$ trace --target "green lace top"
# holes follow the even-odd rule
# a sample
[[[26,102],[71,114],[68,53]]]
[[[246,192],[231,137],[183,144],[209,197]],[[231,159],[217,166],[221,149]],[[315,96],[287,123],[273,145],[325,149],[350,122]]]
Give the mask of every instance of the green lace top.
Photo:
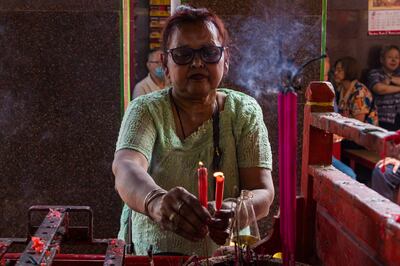
[[[177,186],[183,186],[190,192],[197,196],[197,172],[198,162],[202,161],[209,170],[209,200],[213,200],[214,189],[212,179],[211,166],[213,155],[212,120],[207,121],[183,141],[178,138],[176,131],[168,89],[166,89],[136,98],[128,107],[122,122],[117,143],[116,150],[127,149],[135,150],[143,154],[149,161],[148,172],[159,186],[167,190]],[[272,169],[272,158],[267,129],[263,121],[262,111],[256,100],[243,93],[227,89],[217,89],[226,95],[224,109],[220,113],[220,145],[222,152],[222,157],[220,166],[225,176],[224,197],[236,197],[235,193],[239,185],[239,168],[256,167]],[[181,237],[170,231],[164,231],[155,223],[146,216],[132,210],[132,236],[136,255],[146,255],[148,247],[152,244],[154,252],[177,252],[189,255],[193,254],[204,255],[204,242],[192,242]],[[125,204],[121,217],[121,225],[118,238],[126,240],[129,208]],[[208,256],[218,246],[208,239]]]

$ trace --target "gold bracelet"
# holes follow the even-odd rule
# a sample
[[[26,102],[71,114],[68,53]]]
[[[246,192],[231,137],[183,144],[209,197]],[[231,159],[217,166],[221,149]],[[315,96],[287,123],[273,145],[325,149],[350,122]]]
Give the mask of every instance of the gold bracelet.
[[[155,199],[166,194],[167,193],[164,189],[160,188],[158,188],[149,192],[146,196],[144,200],[144,214],[148,216],[149,218],[153,220],[149,213],[148,208],[150,203]]]

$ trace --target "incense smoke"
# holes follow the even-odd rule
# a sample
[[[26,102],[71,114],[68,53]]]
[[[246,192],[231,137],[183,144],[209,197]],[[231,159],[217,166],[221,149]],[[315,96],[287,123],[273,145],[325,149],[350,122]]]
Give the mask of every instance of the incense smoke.
[[[229,24],[239,25],[239,28],[232,30],[232,26],[230,27],[234,45],[231,50],[231,75],[235,83],[248,91],[256,97],[263,93],[270,92],[277,92],[282,85],[282,81],[291,77],[296,73],[304,62],[316,57],[320,55],[319,40],[315,41],[315,32],[320,32],[320,19],[306,18],[297,14],[289,14],[287,10],[281,11],[273,9],[273,14],[266,12],[261,16],[248,18],[245,22],[241,22],[243,18],[239,18]]]

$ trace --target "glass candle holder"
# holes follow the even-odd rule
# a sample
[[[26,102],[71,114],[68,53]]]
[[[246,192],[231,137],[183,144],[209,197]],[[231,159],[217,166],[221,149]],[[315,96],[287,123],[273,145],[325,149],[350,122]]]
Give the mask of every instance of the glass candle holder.
[[[246,190],[242,190],[238,202],[236,206],[231,236],[231,241],[238,245],[240,247],[246,247],[251,245],[255,243],[260,240],[259,230],[255,213],[252,201],[253,195],[251,191]]]

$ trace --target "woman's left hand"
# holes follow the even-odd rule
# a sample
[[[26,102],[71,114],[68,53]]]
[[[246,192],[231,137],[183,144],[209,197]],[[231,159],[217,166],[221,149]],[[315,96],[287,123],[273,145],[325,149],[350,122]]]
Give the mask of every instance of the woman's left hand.
[[[215,210],[215,202],[208,202],[208,210],[213,216],[211,220],[208,225],[209,231],[209,235],[214,242],[219,245],[225,244],[227,239],[230,235],[230,220],[234,215],[234,210],[236,206],[236,202],[226,202],[224,201],[220,210],[218,211]]]
[[[400,160],[394,158],[388,157],[387,157],[384,159],[379,161],[376,165],[377,166],[380,168],[382,168],[384,166],[386,167],[388,165],[393,165],[393,173],[396,173],[400,166]]]

